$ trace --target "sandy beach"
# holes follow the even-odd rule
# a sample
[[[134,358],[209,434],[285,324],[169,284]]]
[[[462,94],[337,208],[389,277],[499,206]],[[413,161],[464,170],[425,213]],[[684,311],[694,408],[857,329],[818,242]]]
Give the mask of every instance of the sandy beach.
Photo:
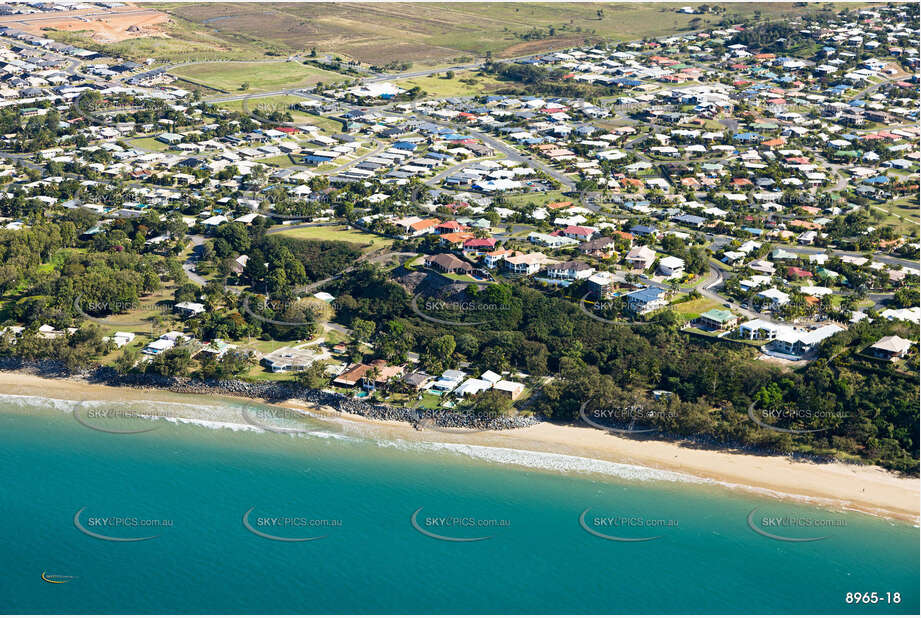
[[[918,524],[921,483],[917,478],[903,478],[877,467],[837,463],[811,463],[780,456],[763,456],[731,451],[694,448],[660,440],[624,438],[593,428],[544,423],[521,429],[467,433],[442,432],[430,430],[417,431],[405,423],[368,420],[361,416],[346,415],[330,410],[329,420],[342,423],[344,430],[369,434],[379,438],[478,445],[577,456],[683,474],[721,484],[743,492],[773,495],[783,499],[800,500],[839,510],[852,510]],[[0,374],[0,393],[77,400],[189,402],[191,396],[155,389],[118,388],[91,384],[75,379],[48,379],[25,373],[4,373]],[[303,403],[291,401],[281,404],[294,409],[304,409]],[[211,398],[194,396],[205,403]]]

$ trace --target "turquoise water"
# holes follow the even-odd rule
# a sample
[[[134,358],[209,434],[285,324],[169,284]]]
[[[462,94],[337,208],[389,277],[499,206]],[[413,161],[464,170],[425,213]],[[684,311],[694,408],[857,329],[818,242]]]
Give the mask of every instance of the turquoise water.
[[[836,513],[737,493],[715,486],[643,478],[651,475],[629,467],[601,466],[594,472],[555,471],[486,461],[490,458],[559,467],[586,467],[586,461],[483,449],[464,452],[345,435],[328,422],[311,423],[314,435],[293,436],[139,420],[157,431],[130,436],[91,431],[66,413],[73,404],[2,396],[0,408],[0,510],[3,526],[1,595],[4,613],[485,613],[919,613],[918,528],[851,513]],[[757,506],[757,517],[791,515],[839,522],[833,529],[763,528],[793,538],[829,536],[816,542],[781,542],[753,532],[746,519]],[[847,592],[900,592],[901,604],[847,605]],[[101,517],[161,519],[161,527],[96,525]],[[290,538],[323,536],[316,541],[284,542],[260,537],[243,526],[243,514],[252,509],[248,522],[258,531]],[[286,517],[325,520],[322,525],[270,526],[260,517]],[[588,533],[578,522],[586,507],[588,528],[622,538],[660,537],[646,542],[615,542]],[[73,517],[82,508],[79,524],[91,532],[119,538],[158,536],[141,542],[107,542],[80,532]],[[595,520],[599,516],[638,517],[644,525],[611,527]],[[454,538],[490,537],[476,542],[443,541],[415,530],[409,518],[421,507],[416,523],[425,531]],[[475,525],[437,526],[428,517],[473,517]],[[73,577],[58,585],[42,581],[43,574]],[[235,406],[210,399],[209,405]]]

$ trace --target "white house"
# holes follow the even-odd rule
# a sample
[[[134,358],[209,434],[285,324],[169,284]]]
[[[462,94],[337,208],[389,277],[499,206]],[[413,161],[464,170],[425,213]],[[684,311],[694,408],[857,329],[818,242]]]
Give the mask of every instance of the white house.
[[[758,294],[759,297],[765,299],[769,302],[769,306],[773,309],[778,308],[788,303],[790,298],[788,294],[782,292],[775,288],[771,288],[771,289],[763,291]]]
[[[684,260],[673,256],[667,256],[661,259],[660,259],[658,268],[661,273],[669,278],[676,277],[680,277],[684,275],[685,264]]]

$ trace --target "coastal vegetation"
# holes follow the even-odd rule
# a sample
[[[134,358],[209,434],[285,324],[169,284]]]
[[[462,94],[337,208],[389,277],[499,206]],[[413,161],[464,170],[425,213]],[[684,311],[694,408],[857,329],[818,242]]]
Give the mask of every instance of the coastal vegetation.
[[[166,285],[177,302],[201,299],[209,311],[186,321],[183,327],[201,340],[263,338],[281,341],[305,340],[318,334],[322,318],[316,306],[298,299],[298,288],[334,277],[325,288],[336,297],[335,320],[357,332],[356,339],[373,345],[351,347],[353,359],[381,358],[392,363],[405,362],[411,352],[419,353],[422,368],[433,374],[463,365],[470,371],[521,371],[533,376],[553,376],[528,403],[531,411],[560,422],[578,421],[581,406],[590,400],[602,406],[638,406],[652,413],[639,420],[642,426],[710,443],[831,457],[853,458],[905,472],[918,470],[917,380],[917,360],[904,372],[877,364],[859,354],[867,345],[890,333],[913,337],[904,324],[881,321],[859,324],[823,342],[816,361],[794,371],[757,360],[754,347],[695,337],[681,331],[681,315],[670,310],[658,312],[646,323],[615,325],[591,319],[571,301],[515,281],[482,287],[461,285],[452,291],[470,302],[501,309],[483,312],[476,327],[464,327],[465,315],[441,315],[461,325],[448,326],[423,319],[411,310],[411,292],[395,278],[410,271],[390,271],[372,264],[356,265],[363,245],[343,241],[268,234],[263,220],[249,226],[229,222],[218,227],[201,256],[201,264],[219,277],[196,292],[177,259],[182,243],[168,243],[156,254],[146,249],[145,240],[159,234],[183,234],[178,217],[122,219],[94,234],[96,216],[80,208],[24,231],[0,230],[0,279],[4,320],[28,325],[16,340],[7,332],[0,342],[0,355],[32,360],[51,358],[74,368],[91,364],[112,352],[103,328],[85,318],[103,318],[132,310]],[[188,347],[180,346],[138,366],[157,375],[245,376],[253,362],[244,355],[224,355],[219,362],[197,362]],[[808,409],[807,416],[781,420],[779,426],[811,433],[785,433],[756,426],[746,413],[753,403],[763,407]],[[691,273],[704,270],[708,262],[677,240],[669,241],[671,253],[684,255]],[[487,397],[475,400],[474,412],[490,416],[507,412]],[[129,371],[138,360],[137,350],[127,349],[116,356],[116,366]],[[50,324],[66,338],[67,346],[38,332],[39,325]],[[240,273],[231,269],[234,258],[244,253],[250,257]]]

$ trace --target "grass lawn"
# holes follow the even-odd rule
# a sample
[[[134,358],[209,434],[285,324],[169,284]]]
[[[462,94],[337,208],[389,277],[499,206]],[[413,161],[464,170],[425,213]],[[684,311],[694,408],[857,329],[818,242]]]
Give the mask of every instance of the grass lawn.
[[[911,236],[917,233],[919,224],[918,219],[919,215],[917,206],[913,206],[902,203],[888,203],[880,205],[874,204],[874,211],[885,215],[880,223],[883,225],[890,225],[895,229],[896,233],[908,236]]]
[[[99,325],[105,335],[111,335],[118,331],[132,332],[139,336],[150,336],[151,331],[164,332],[174,326],[176,330],[182,330],[181,323],[177,316],[169,311],[174,299],[173,294],[176,286],[166,286],[152,295],[140,298],[136,307],[126,312],[100,317],[98,322],[93,322]],[[159,326],[155,326],[155,321],[158,317],[162,320]],[[88,318],[83,318],[85,322],[90,322]]]
[[[189,81],[197,82],[209,87],[230,92],[262,92],[315,84],[319,82],[329,83],[345,79],[343,75],[295,62],[278,61],[280,62],[219,62],[191,64],[174,69],[170,72]],[[242,84],[248,84],[247,90],[241,90]]]
[[[135,338],[132,342],[120,348],[117,348],[98,359],[101,364],[110,366],[114,364],[115,360],[121,356],[128,349],[132,348],[139,351],[149,343],[152,339],[152,337],[141,335]]]
[[[281,168],[285,168],[292,167],[298,164],[290,155],[285,154],[282,155],[260,159],[256,159],[257,162]]]
[[[297,345],[302,342],[293,341],[291,342],[286,341],[268,340],[255,339],[249,340],[229,341],[229,342],[242,348],[254,350],[264,354],[272,352],[283,347]]]
[[[435,409],[441,407],[441,397],[431,394],[425,391],[422,395],[422,399],[419,403],[419,407],[427,409]]]
[[[292,116],[302,113],[287,108],[305,99],[292,95],[273,95],[271,96],[255,96],[245,101],[241,100],[228,101],[216,103],[216,107],[238,112],[248,111],[252,113],[267,113],[276,111],[287,110],[291,112]]]
[[[422,267],[424,264],[424,256],[420,255],[420,256],[411,259],[405,263],[404,267],[408,270],[414,270],[418,267]]]
[[[687,319],[691,319],[697,317],[701,314],[711,309],[723,307],[720,303],[705,297],[687,301],[678,304],[672,305],[668,308],[680,313]]]
[[[146,151],[161,152],[169,150],[170,146],[157,140],[153,137],[142,137],[144,138],[139,138],[128,140],[131,145]]]
[[[564,196],[563,192],[558,190],[552,190],[547,192],[535,192],[506,195],[505,198],[512,207],[520,207],[533,202],[534,203],[541,206],[546,204],[564,201],[571,201],[575,204],[579,200],[576,198],[571,198]]]
[[[289,381],[294,379],[294,374],[291,372],[271,372],[268,369],[261,365],[256,365],[249,370],[244,376],[247,379],[259,381]]]
[[[343,133],[343,125],[340,121],[330,118],[304,112],[300,112],[294,116],[294,122],[301,122],[301,117],[305,123],[317,126],[322,131],[328,134]]]
[[[919,211],[919,202],[910,200],[901,200],[883,205],[882,207],[897,215],[904,217],[907,217],[916,222],[921,218],[921,211]]]
[[[318,226],[293,229],[285,229],[281,227],[276,227],[272,231],[288,237],[316,240],[327,240],[340,241],[358,244],[365,247],[364,252],[370,252],[374,250],[392,246],[393,240],[341,225],[337,226]]]

